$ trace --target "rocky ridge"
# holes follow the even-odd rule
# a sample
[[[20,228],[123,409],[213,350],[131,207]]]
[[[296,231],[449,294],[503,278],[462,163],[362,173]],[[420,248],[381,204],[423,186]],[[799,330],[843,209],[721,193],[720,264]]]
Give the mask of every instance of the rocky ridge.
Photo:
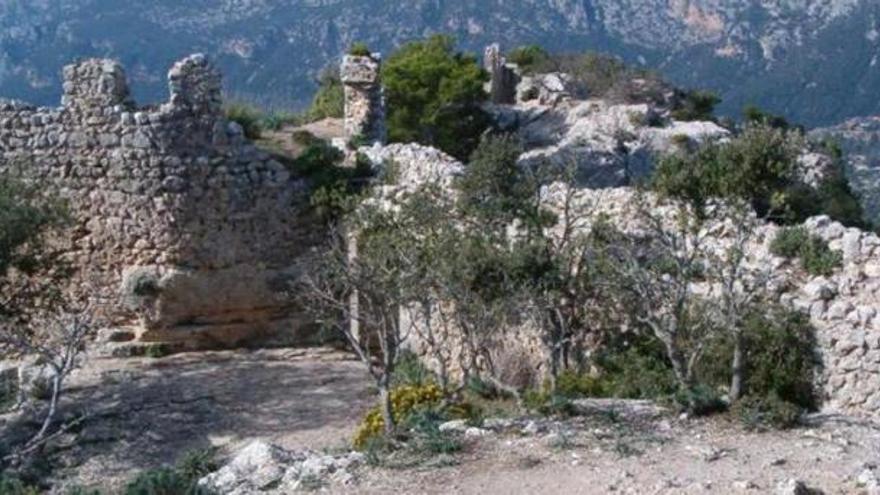
[[[161,98],[166,58],[204,50],[217,58],[230,79],[228,91],[271,107],[285,107],[296,101],[302,104],[312,95],[316,73],[357,40],[385,53],[405,41],[433,32],[449,32],[475,53],[488,43],[501,40],[507,47],[536,42],[556,51],[600,50],[615,53],[630,62],[658,68],[681,86],[711,88],[723,94],[722,112],[736,115],[745,104],[756,103],[811,126],[832,124],[848,117],[880,112],[880,104],[874,96],[880,80],[878,61],[880,6],[868,0],[520,0],[455,0],[451,1],[417,0],[403,4],[388,0],[208,0],[182,3],[170,0],[150,0],[132,5],[96,0],[8,0],[0,8],[0,93],[18,97],[37,94],[41,104],[56,100],[59,79],[54,69],[75,56],[116,57],[132,69],[141,98]],[[294,65],[304,70],[283,70]]]

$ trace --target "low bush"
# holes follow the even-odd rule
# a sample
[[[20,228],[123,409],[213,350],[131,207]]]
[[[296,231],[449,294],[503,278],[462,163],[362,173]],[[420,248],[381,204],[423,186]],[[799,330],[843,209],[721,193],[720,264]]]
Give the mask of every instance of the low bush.
[[[606,395],[605,384],[600,378],[584,373],[579,373],[573,370],[565,370],[558,375],[556,389],[556,393],[562,397],[571,398],[602,397]]]
[[[781,399],[773,393],[767,396],[748,396],[733,405],[731,411],[743,424],[747,429],[788,429],[799,425],[804,409],[795,404]]]
[[[178,462],[176,468],[177,472],[185,479],[196,481],[209,474],[218,470],[221,467],[217,461],[217,450],[213,448],[194,450],[186,453]]]
[[[817,236],[812,235],[803,227],[791,227],[781,229],[771,243],[770,250],[775,255],[791,259],[798,258],[802,267],[810,274],[816,276],[829,276],[842,264],[842,257],[841,253],[830,249],[827,242]]]
[[[420,387],[435,383],[435,379],[434,375],[424,364],[416,354],[410,351],[403,351],[398,359],[392,381],[394,386],[411,386]]]
[[[360,42],[354,42],[348,50],[348,54],[352,56],[371,56],[371,51],[366,43]]]
[[[400,386],[392,389],[391,396],[392,410],[396,421],[400,424],[405,424],[409,417],[420,409],[438,405],[443,397],[441,389],[434,383],[421,386]],[[377,407],[370,410],[363,419],[355,434],[353,441],[354,448],[358,450],[364,450],[372,439],[383,435],[385,424],[380,409]]]
[[[220,467],[216,461],[216,452],[213,448],[188,452],[180,459],[175,467],[164,467],[143,472],[127,484],[123,494],[128,495],[211,495],[210,490],[198,486],[198,480],[216,470]]]
[[[722,396],[715,387],[704,383],[699,383],[688,390],[681,390],[677,391],[673,398],[675,403],[682,409],[695,416],[705,416],[725,411],[727,408],[727,403],[723,400]]]
[[[599,354],[597,363],[601,370],[602,389],[606,396],[633,399],[653,399],[671,397],[677,390],[674,374],[661,343],[650,335],[627,335],[615,338]]]
[[[42,492],[37,488],[27,485],[17,478],[11,475],[4,473],[0,473],[0,495],[38,495]]]
[[[803,412],[816,410],[819,406],[819,397],[815,384],[815,378],[822,364],[817,352],[815,333],[806,315],[783,308],[758,306],[745,319],[744,334],[745,369],[744,397],[732,406],[732,412],[748,426],[789,427],[794,425]],[[733,353],[733,343],[730,335],[725,335],[709,344],[698,370],[701,379],[717,388],[729,385],[732,373],[730,366]]]
[[[364,188],[373,174],[369,162],[359,157],[355,167],[341,166],[344,155],[340,150],[323,140],[315,138],[306,148],[300,156],[293,160],[286,161],[289,170],[294,174],[308,180],[311,188],[310,203],[318,217],[330,222],[351,209],[353,201]]]
[[[521,70],[525,73],[531,73],[538,67],[545,66],[550,58],[550,54],[541,47],[537,45],[528,45],[518,47],[510,51],[506,56],[507,61],[518,65]]]
[[[306,111],[304,120],[312,122],[329,118],[344,118],[344,88],[339,74],[338,69],[327,69],[321,75],[318,80],[318,90],[313,98],[310,106]]]
[[[224,111],[227,120],[238,123],[242,127],[245,137],[252,140],[260,139],[263,130],[262,121],[264,117],[262,112],[254,106],[248,104],[235,102],[226,104]]]
[[[770,250],[774,255],[787,258],[794,258],[799,256],[802,249],[807,243],[811,236],[805,227],[790,227],[780,229],[771,243]]]
[[[690,91],[685,94],[684,100],[676,107],[672,110],[671,115],[673,119],[681,121],[713,121],[715,118],[714,114],[715,108],[721,101],[720,97],[714,93],[706,91]]]

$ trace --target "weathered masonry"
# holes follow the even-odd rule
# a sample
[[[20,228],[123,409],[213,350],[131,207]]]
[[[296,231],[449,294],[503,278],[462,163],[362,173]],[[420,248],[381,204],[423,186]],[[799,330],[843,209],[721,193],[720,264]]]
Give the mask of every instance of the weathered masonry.
[[[76,221],[73,238],[66,250],[79,269],[68,290],[74,296],[94,299],[119,338],[184,343],[188,346],[233,345],[262,332],[295,331],[297,319],[284,292],[298,253],[303,253],[315,232],[302,217],[305,186],[280,163],[245,140],[241,127],[223,118],[220,73],[200,54],[177,62],[169,72],[170,99],[158,106],[139,107],[131,100],[123,67],[110,60],[86,60],[65,68],[62,107],[37,108],[16,102],[0,101],[0,171],[9,171],[68,200]]]

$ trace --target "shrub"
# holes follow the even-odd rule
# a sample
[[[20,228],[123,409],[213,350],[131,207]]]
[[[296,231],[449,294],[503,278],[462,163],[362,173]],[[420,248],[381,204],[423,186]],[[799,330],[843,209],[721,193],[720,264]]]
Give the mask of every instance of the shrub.
[[[778,129],[786,130],[792,127],[790,123],[782,116],[773,114],[765,111],[754,105],[748,105],[743,110],[743,116],[746,123],[750,125],[767,126]]]
[[[310,204],[317,215],[327,221],[334,220],[351,209],[352,202],[366,185],[368,179],[373,174],[368,161],[359,158],[355,167],[346,167],[341,165],[344,155],[340,150],[325,141],[316,139],[303,152],[299,157],[287,163],[291,172],[308,180],[311,188]]]
[[[344,88],[337,69],[328,69],[323,72],[318,80],[319,86],[309,108],[305,113],[306,120],[310,122],[321,120],[327,118],[342,118],[344,115]]]
[[[603,381],[596,377],[583,373],[579,373],[573,370],[565,370],[557,376],[556,392],[563,397],[572,398],[597,397],[601,397],[606,395],[605,385]]]
[[[40,490],[34,487],[25,484],[17,478],[5,473],[0,472],[0,495],[40,495]]]
[[[404,424],[412,414],[420,408],[438,404],[442,398],[442,390],[434,383],[421,386],[402,386],[392,389],[391,394],[392,411],[398,423]],[[371,439],[382,435],[384,431],[384,421],[379,407],[369,410],[355,434],[353,441],[354,449],[363,450]]]
[[[362,42],[354,42],[349,49],[348,54],[354,56],[371,56],[372,53],[366,44]]]
[[[90,489],[79,486],[75,486],[67,490],[66,495],[101,495],[100,491],[96,489]],[[4,493],[1,489],[0,493]]]
[[[597,363],[601,370],[602,389],[605,394],[612,397],[635,399],[656,399],[673,395],[677,388],[675,377],[662,345],[655,337],[647,335],[629,335],[619,337],[611,341],[600,353],[597,358]]]
[[[705,416],[724,411],[727,409],[727,404],[722,398],[720,393],[713,387],[704,383],[698,383],[697,385],[688,390],[681,390],[677,391],[674,397],[676,403],[683,409],[696,416]]]
[[[783,130],[763,125],[749,126],[741,135],[726,143],[705,145],[693,152],[674,153],[661,159],[652,177],[652,187],[660,193],[688,201],[700,212],[710,198],[736,198],[749,201],[760,216],[784,223],[798,223],[815,214],[832,211],[843,221],[852,221],[853,211],[845,197],[854,198],[849,190],[839,184],[831,184],[815,190],[799,183],[797,176],[797,160],[806,143],[800,132]]]
[[[418,452],[429,455],[450,454],[460,451],[462,447],[460,440],[454,435],[439,431],[439,426],[446,418],[432,410],[421,410],[410,415],[404,425],[411,434],[410,448]]]
[[[787,228],[783,228],[779,230],[771,243],[770,250],[774,255],[787,258],[794,258],[800,255],[801,250],[808,242],[810,235],[806,228],[802,227],[791,227]]]
[[[465,160],[476,146],[483,131],[488,127],[490,120],[481,105],[488,98],[483,86],[488,80],[488,75],[473,56],[457,52],[452,37],[437,35],[423,41],[409,43],[390,56],[383,70],[383,80],[387,98],[389,139],[394,142],[414,142],[437,147],[459,159]]]
[[[305,130],[296,130],[291,135],[291,140],[296,144],[307,148],[314,145],[320,144],[321,140],[314,135],[310,132]]]
[[[304,124],[302,115],[298,114],[281,111],[276,111],[264,116],[261,120],[261,126],[266,129],[276,131],[288,125],[299,125]]]
[[[192,482],[196,482],[203,477],[219,469],[219,465],[217,461],[217,451],[213,447],[208,449],[194,450],[186,453],[177,463],[176,470],[183,478]]]
[[[525,180],[518,162],[523,150],[521,142],[513,135],[490,135],[483,139],[472,155],[469,163],[463,174],[457,179],[456,187],[459,192],[459,204],[465,212],[483,220],[507,223],[523,213],[523,207],[529,197],[531,189]]]
[[[744,397],[732,406],[732,412],[745,422],[747,426],[789,427],[794,425],[803,412],[818,409],[819,399],[814,381],[821,363],[818,356],[814,331],[806,315],[783,308],[758,306],[745,319],[744,335],[745,369]],[[716,387],[730,384],[731,374],[730,364],[733,352],[733,343],[729,333],[709,345],[699,367],[698,374],[703,381]]]
[[[811,235],[804,227],[782,228],[773,240],[770,247],[772,253],[778,256],[792,259],[796,257],[800,260],[802,267],[810,274],[816,276],[830,276],[842,263],[842,254],[830,249],[827,242],[820,237]]]
[[[395,368],[393,379],[394,386],[409,386],[420,387],[428,385],[434,382],[434,378],[433,374],[422,362],[416,354],[410,351],[406,351],[401,353]]]
[[[816,373],[821,364],[817,351],[815,332],[809,321],[809,317],[801,313],[777,307],[768,309],[760,309],[750,316],[745,332],[748,369],[746,380],[746,389],[750,395],[767,396],[774,395],[780,399],[789,402],[807,410],[815,410],[820,403],[815,386]]]
[[[714,93],[706,91],[689,91],[686,94],[683,102],[676,108],[672,110],[671,115],[673,119],[681,121],[713,121],[715,108],[722,100]]]
[[[226,105],[224,110],[227,120],[238,123],[242,127],[245,137],[252,140],[260,139],[262,132],[262,124],[263,116],[262,112],[255,107],[249,104],[232,102]]]
[[[506,57],[507,61],[511,63],[517,64],[522,71],[527,73],[533,71],[536,67],[545,66],[550,58],[550,56],[542,47],[535,45],[527,45],[518,47],[510,51]]]
[[[196,486],[191,482],[172,469],[168,468],[162,468],[143,472],[125,486],[124,495],[197,495],[206,494],[206,492]]]
[[[795,404],[781,399],[773,393],[767,396],[749,396],[733,405],[732,411],[748,429],[756,429],[770,428],[777,429],[789,429],[798,425],[803,414],[804,410]]]

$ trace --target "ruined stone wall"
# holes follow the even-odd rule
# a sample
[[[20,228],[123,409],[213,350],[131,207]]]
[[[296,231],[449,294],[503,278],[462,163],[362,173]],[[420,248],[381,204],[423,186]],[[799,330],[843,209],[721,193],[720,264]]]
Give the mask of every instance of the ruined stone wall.
[[[151,107],[137,107],[131,99],[123,69],[113,61],[92,59],[65,67],[62,106],[58,108],[37,108],[16,102],[0,101],[0,171],[11,172],[68,201],[76,221],[68,254],[79,270],[72,282],[71,294],[100,300],[101,310],[115,326],[129,326],[144,340],[170,340],[216,339],[229,343],[287,320],[288,306],[278,289],[280,280],[309,240],[308,226],[303,220],[304,187],[283,165],[245,140],[241,127],[223,118],[220,74],[202,55],[194,55],[175,64],[169,73],[170,101]]]
[[[828,241],[830,248],[843,254],[842,266],[829,277],[808,275],[796,260],[788,260],[774,255],[769,248],[781,227],[768,223],[759,226],[751,243],[746,248],[748,263],[758,273],[769,269],[772,275],[767,285],[771,297],[783,305],[807,313],[815,330],[823,366],[818,381],[823,393],[823,409],[876,418],[880,415],[880,237],[873,233],[846,227],[823,216],[810,218],[804,225],[811,233]],[[572,211],[589,212],[587,219],[579,228],[589,229],[589,219],[604,215],[625,231],[631,232],[641,228],[645,220],[633,206],[636,192],[628,187],[599,190],[584,190],[579,192]],[[732,245],[730,229],[720,224],[708,228],[712,249],[719,253],[725,252]],[[654,211],[672,224],[675,220],[675,209],[661,208]]]

